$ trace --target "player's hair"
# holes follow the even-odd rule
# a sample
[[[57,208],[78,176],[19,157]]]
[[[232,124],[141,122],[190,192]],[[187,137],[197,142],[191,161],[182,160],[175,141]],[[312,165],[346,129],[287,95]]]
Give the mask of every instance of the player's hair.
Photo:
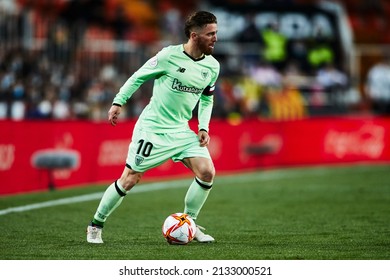
[[[187,38],[190,38],[191,31],[195,28],[201,28],[208,24],[215,23],[217,23],[217,19],[215,15],[209,12],[205,11],[198,11],[193,13],[188,16],[185,22],[184,31]]]

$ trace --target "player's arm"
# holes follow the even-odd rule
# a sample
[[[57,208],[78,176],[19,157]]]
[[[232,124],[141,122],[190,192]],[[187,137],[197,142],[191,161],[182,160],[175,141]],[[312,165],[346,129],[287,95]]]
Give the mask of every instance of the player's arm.
[[[202,93],[199,101],[198,112],[198,119],[199,123],[198,128],[198,136],[201,146],[206,146],[210,143],[209,129],[209,125],[212,113],[214,98],[214,93],[216,81],[219,75],[220,68],[219,67],[219,63],[217,63],[217,67],[214,68],[213,78],[210,85],[206,87]]]
[[[161,51],[157,54],[151,58],[132,75],[124,84],[120,89],[113,101],[113,104],[116,104],[120,106],[124,105],[131,97],[135,93],[139,87],[147,81],[162,75],[165,71],[164,67],[163,67],[162,63],[159,63],[165,55],[165,52]]]
[[[202,93],[199,101],[198,112],[198,131],[204,131],[209,132],[209,123],[211,118],[213,106],[214,98],[214,94],[216,82],[218,78],[220,70],[220,66],[218,62],[214,60],[214,64],[211,68],[212,76],[209,86],[206,87]]]
[[[121,106],[125,104],[142,84],[151,79],[161,75],[164,71],[163,67],[158,64],[159,54],[151,58],[130,77],[124,84],[116,95],[112,103],[112,105],[108,113],[108,119],[110,123],[114,126],[117,124],[118,118],[121,111]]]
[[[213,105],[213,91],[214,87],[207,87],[202,94],[200,99],[198,111],[198,118],[199,122],[198,131],[198,137],[200,144],[200,146],[208,146],[208,145],[210,141],[210,137],[208,133],[209,129],[209,124],[211,117]]]
[[[207,132],[209,131],[209,124],[211,117],[213,106],[213,94],[214,86],[210,87],[209,85],[203,92],[201,95],[199,102],[198,111],[198,122],[199,120],[198,131],[199,131],[203,130]]]

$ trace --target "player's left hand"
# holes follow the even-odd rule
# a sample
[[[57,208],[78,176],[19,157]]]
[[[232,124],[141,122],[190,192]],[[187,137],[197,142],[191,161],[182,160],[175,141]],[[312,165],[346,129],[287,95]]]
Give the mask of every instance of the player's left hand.
[[[202,147],[208,146],[208,145],[210,141],[210,137],[208,133],[209,132],[207,132],[203,130],[202,130],[198,132],[198,136],[201,148]]]

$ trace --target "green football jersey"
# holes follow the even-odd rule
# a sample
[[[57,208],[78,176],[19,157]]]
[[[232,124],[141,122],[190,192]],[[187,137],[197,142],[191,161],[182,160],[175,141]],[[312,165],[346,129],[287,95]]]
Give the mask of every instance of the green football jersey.
[[[150,101],[141,114],[137,122],[137,126],[139,126],[144,130],[157,133],[178,132],[188,129],[188,122],[192,117],[192,113],[199,101],[198,112],[198,129],[209,130],[209,124],[211,116],[213,104],[213,93],[220,69],[219,62],[211,55],[202,57],[201,59],[194,59],[185,53],[183,44],[165,47],[135,72],[120,89],[113,102],[115,104],[124,105],[127,101],[142,84],[148,80],[154,79],[153,93]]]

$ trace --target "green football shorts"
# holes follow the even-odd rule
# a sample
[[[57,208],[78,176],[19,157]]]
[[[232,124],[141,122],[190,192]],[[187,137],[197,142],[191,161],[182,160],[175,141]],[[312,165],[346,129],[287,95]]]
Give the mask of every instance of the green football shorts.
[[[211,159],[211,157],[207,147],[202,147],[200,146],[197,134],[191,130],[185,132],[171,133],[155,133],[143,131],[142,129],[135,129],[132,138],[128,151],[128,155],[126,161],[126,166],[137,172],[144,172],[160,165],[171,158],[174,162],[181,161],[185,158],[194,157],[202,157]]]

